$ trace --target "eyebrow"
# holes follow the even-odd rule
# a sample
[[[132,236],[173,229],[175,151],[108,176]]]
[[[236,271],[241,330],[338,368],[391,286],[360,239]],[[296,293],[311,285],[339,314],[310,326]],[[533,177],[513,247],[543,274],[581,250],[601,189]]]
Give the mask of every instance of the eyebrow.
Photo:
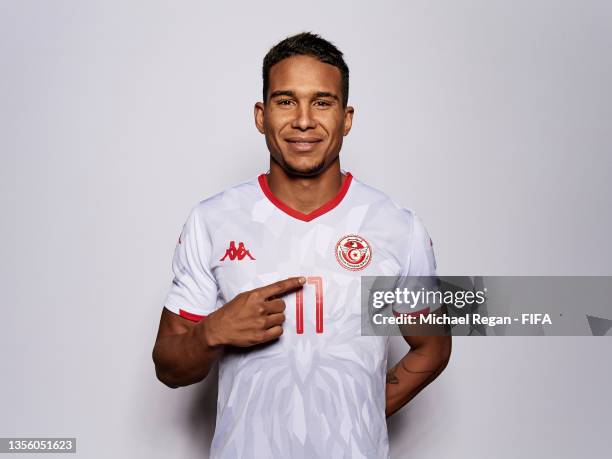
[[[327,97],[332,98],[336,100],[339,100],[338,96],[332,93],[328,92],[318,92],[314,95],[316,95],[316,97]]]
[[[272,92],[270,95],[270,99],[281,96],[294,97],[295,95],[294,91],[288,90],[279,90]],[[319,91],[315,93],[315,97],[327,97],[332,98],[336,100],[339,100],[338,96],[332,93],[323,91]]]
[[[287,96],[292,97],[294,96],[294,92],[289,90],[277,90],[279,91],[275,91],[270,94],[270,98],[272,98],[280,96]]]

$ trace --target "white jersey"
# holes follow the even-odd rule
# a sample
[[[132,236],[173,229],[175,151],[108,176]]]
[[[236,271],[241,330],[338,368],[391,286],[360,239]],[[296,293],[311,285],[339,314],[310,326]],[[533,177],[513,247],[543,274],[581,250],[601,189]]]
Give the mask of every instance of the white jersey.
[[[343,184],[336,197],[309,215],[293,210],[274,197],[263,174],[203,201],[192,210],[182,231],[173,260],[174,279],[164,307],[188,319],[200,320],[242,292],[294,276],[303,276],[308,279],[302,291],[284,295],[286,319],[282,336],[274,342],[249,348],[226,348],[220,361],[216,428],[211,448],[211,458],[388,458],[388,440],[385,413],[385,397],[388,337],[361,336],[360,275],[435,275],[435,263],[431,241],[422,223],[414,213],[397,205],[384,194],[358,181],[346,172]]]

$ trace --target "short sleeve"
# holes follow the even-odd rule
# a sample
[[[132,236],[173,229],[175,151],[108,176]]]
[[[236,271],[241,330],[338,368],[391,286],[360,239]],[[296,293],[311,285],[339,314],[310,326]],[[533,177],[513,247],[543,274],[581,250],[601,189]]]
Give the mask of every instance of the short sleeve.
[[[416,215],[412,213],[412,228],[410,240],[411,244],[408,259],[405,264],[402,275],[403,277],[398,284],[399,288],[412,290],[416,293],[423,290],[428,291],[434,291],[437,289],[436,272],[436,264],[432,241],[427,231],[420,218]],[[419,297],[418,303],[412,305],[396,304],[393,309],[397,313],[402,314],[407,313],[413,315],[426,314],[440,308],[441,304],[436,302],[428,303],[424,297]]]
[[[196,207],[190,214],[182,229],[173,257],[172,266],[174,277],[164,304],[170,311],[183,317],[197,322],[215,310],[217,305],[218,289],[216,281],[210,269],[210,259],[212,250],[210,237]]]
[[[406,268],[406,276],[436,276],[436,264],[432,241],[420,218],[413,214],[412,237],[412,241],[409,259]]]

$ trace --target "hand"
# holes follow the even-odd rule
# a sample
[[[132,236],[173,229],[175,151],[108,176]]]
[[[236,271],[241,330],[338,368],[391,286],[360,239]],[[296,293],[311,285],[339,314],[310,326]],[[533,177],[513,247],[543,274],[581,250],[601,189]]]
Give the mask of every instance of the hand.
[[[293,277],[242,293],[210,315],[200,322],[205,341],[210,347],[222,345],[229,345],[241,347],[247,347],[277,339],[283,332],[282,324],[285,320],[285,301],[280,297],[289,292],[303,287],[306,278],[300,277]]]

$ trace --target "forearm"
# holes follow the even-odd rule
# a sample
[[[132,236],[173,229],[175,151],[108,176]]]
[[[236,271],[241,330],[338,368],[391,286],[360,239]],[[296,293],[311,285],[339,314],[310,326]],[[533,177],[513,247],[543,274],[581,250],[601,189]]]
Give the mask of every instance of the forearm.
[[[424,346],[413,348],[392,368],[387,372],[386,389],[386,413],[387,417],[393,414],[410,401],[442,372],[448,363],[450,355],[450,340],[444,342],[444,346]]]
[[[197,383],[205,378],[222,351],[222,346],[212,346],[206,336],[205,324],[202,322],[185,333],[167,336],[158,340],[153,351],[153,358],[158,379],[168,386],[174,388]]]

